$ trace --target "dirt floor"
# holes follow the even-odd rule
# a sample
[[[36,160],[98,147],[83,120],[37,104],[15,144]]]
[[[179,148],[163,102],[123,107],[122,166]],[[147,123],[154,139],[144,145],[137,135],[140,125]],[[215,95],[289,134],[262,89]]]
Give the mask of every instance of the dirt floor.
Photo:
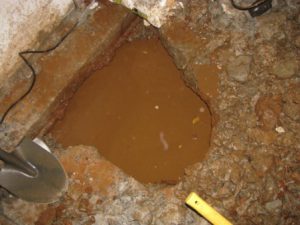
[[[48,144],[53,148],[65,167],[69,175],[69,189],[59,202],[47,205],[28,203],[11,197],[2,199],[3,224],[27,224],[44,225],[52,224],[63,225],[88,224],[119,225],[124,224],[143,225],[149,224],[162,225],[209,224],[206,220],[190,209],[183,203],[190,191],[194,191],[235,224],[298,224],[300,220],[299,187],[300,179],[300,82],[300,11],[299,1],[273,1],[273,9],[260,17],[251,18],[248,13],[233,9],[229,1],[190,0],[181,2],[183,7],[175,13],[176,17],[170,19],[168,23],[158,30],[161,41],[174,60],[177,67],[183,71],[183,81],[207,102],[213,118],[213,126],[210,149],[205,160],[186,168],[184,177],[175,185],[164,184],[145,185],[128,176],[124,172],[100,155],[96,148],[85,146],[75,146],[64,149],[49,136],[44,137]],[[155,36],[157,31],[152,27],[145,28],[141,22],[136,28],[136,33],[130,37],[130,40]],[[206,79],[218,79],[218,93],[209,93],[203,84]],[[218,68],[216,77],[204,78],[202,70],[213,69]]]

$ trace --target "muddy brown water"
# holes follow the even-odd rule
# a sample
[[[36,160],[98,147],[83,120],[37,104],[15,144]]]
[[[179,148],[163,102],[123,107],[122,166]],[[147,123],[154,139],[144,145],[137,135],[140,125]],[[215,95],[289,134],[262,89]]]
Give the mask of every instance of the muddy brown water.
[[[171,58],[161,44],[157,39],[135,41],[124,45],[118,50],[112,62],[101,70],[95,72],[78,90],[71,101],[66,111],[64,118],[56,123],[50,133],[65,147],[75,145],[89,145],[97,147],[102,155],[129,174],[142,182],[177,181],[183,175],[185,167],[203,159],[208,150],[211,130],[211,117],[208,109],[204,102],[185,85],[180,77],[181,73],[175,66]]]

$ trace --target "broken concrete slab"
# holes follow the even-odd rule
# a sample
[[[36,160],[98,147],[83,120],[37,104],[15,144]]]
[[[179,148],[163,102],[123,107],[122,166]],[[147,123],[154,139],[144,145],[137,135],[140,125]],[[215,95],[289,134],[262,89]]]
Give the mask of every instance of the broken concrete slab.
[[[50,116],[58,107],[62,107],[64,103],[76,89],[81,82],[90,74],[91,70],[100,68],[108,62],[114,50],[120,43],[120,38],[135,17],[132,13],[121,6],[110,4],[102,7],[88,18],[85,22],[79,24],[71,34],[55,49],[47,54],[41,55],[33,64],[37,71],[37,81],[30,94],[10,111],[2,127],[0,146],[7,151],[11,151],[20,141],[25,136],[36,134],[49,123]],[[24,68],[19,72],[26,75],[27,79],[23,80],[26,89],[31,81],[31,76],[28,68]],[[75,23],[71,19],[68,26],[63,29],[65,34],[70,28],[70,25]]]

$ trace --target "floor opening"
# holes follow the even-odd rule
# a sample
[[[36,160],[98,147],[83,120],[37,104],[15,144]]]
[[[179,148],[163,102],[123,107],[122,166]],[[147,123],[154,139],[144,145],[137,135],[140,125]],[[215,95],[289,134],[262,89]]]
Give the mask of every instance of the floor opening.
[[[176,67],[171,58],[163,47],[158,39],[140,40],[127,43],[117,50],[115,57],[109,65],[95,72],[78,90],[71,101],[66,111],[64,118],[56,123],[51,131],[52,135],[65,147],[73,145],[91,145],[97,147],[102,155],[139,181],[144,183],[153,182],[177,182],[184,172],[184,168],[203,159],[209,148],[209,144],[211,128],[211,116],[205,103],[185,85],[180,77],[181,73]]]

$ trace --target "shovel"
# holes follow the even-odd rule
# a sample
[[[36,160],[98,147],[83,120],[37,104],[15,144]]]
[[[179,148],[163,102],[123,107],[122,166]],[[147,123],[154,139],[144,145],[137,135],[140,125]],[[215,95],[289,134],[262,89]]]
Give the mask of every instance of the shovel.
[[[66,173],[58,160],[50,151],[46,150],[47,147],[38,140],[40,145],[25,137],[22,141],[12,153],[8,153],[1,149],[0,150],[0,160],[4,161],[4,165],[0,172],[0,186],[6,189],[13,194],[22,199],[27,201],[39,203],[49,203],[57,201],[67,189],[68,183]]]

